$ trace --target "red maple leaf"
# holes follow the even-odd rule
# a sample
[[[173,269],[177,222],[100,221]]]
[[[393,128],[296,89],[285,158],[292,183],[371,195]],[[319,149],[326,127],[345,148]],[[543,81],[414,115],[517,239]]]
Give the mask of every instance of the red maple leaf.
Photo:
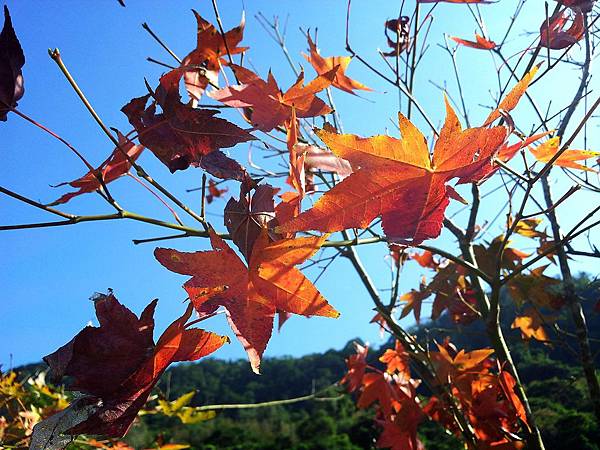
[[[215,117],[219,112],[215,110],[193,108],[180,102],[179,85],[182,74],[182,70],[176,69],[161,77],[159,86],[153,96],[153,101],[146,107],[150,94],[134,99],[121,109],[138,133],[140,142],[173,172],[186,169],[191,165],[202,167],[216,177],[225,178],[243,179],[245,171],[238,163],[217,151],[221,148],[231,147],[239,143],[255,139],[248,132],[225,120]],[[157,107],[161,108],[163,112],[157,113]]]
[[[24,82],[21,69],[25,63],[25,58],[21,46],[14,30],[8,8],[5,4],[4,9],[4,24],[0,36],[0,121],[7,121],[7,115],[11,108],[17,106],[17,101],[24,95]]]
[[[545,19],[540,28],[540,46],[552,49],[563,49],[569,47],[583,38],[585,31],[584,13],[578,8],[571,9],[566,8],[551,16],[547,21]]]
[[[348,371],[341,380],[341,384],[347,384],[348,392],[353,392],[360,388],[362,384],[362,380],[367,366],[367,362],[368,346],[364,346],[354,341],[354,345],[356,353],[348,357],[346,361]]]
[[[328,114],[332,111],[322,100],[314,95],[331,85],[337,73],[337,67],[304,85],[304,72],[300,73],[295,83],[284,94],[280,89],[273,75],[270,71],[266,82],[249,70],[232,64],[232,68],[241,84],[210,92],[209,96],[230,106],[238,108],[252,108],[250,120],[253,126],[262,131],[269,131],[291,119],[293,107],[298,118],[305,118]]]
[[[121,134],[119,132],[119,147],[114,149],[110,156],[97,168],[93,172],[89,171],[83,176],[75,180],[58,184],[55,187],[66,185],[79,189],[78,191],[67,193],[52,203],[51,205],[66,203],[72,198],[81,194],[93,192],[100,189],[101,185],[96,174],[100,175],[104,183],[107,184],[126,174],[131,167],[130,160],[124,155],[126,154],[130,159],[135,161],[141,154],[144,149],[143,145],[136,145]]]
[[[376,372],[371,372],[364,375],[362,379],[362,392],[357,402],[357,408],[367,408],[377,401],[385,417],[390,417],[393,412],[397,412],[400,405],[399,401],[400,399],[399,394],[392,384],[392,378],[387,374]]]
[[[44,358],[54,378],[60,379],[65,376],[74,378],[70,388],[86,394],[85,401],[91,405],[96,405],[89,416],[70,430],[71,434],[90,434],[120,437],[125,434],[165,369],[173,362],[196,360],[213,352],[227,342],[228,338],[198,329],[187,329],[185,325],[193,311],[191,304],[182,316],[170,325],[155,344],[153,340],[155,300],[146,307],[139,318],[110,294],[96,297],[95,306],[100,327],[88,326],[75,336],[70,342]]]
[[[211,230],[210,237],[213,250],[185,253],[170,249],[159,248],[155,249],[155,256],[162,265],[175,272],[193,276],[184,286],[195,308],[201,315],[213,313],[219,306],[225,307],[231,327],[247,351],[253,370],[258,374],[261,357],[272,333],[274,315],[277,310],[308,316],[338,317],[339,313],[331,306],[314,286],[295,266],[307,260],[319,249],[326,237],[316,238],[285,239],[270,243],[266,230],[256,239],[247,267],[221,237]]]

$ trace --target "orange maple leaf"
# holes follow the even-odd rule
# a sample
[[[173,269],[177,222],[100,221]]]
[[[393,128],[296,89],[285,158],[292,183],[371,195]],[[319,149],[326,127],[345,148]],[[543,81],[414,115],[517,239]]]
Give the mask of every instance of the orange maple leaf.
[[[461,45],[477,49],[487,50],[491,50],[496,48],[496,43],[492,41],[487,39],[476,33],[475,36],[477,41],[472,41],[459,38],[458,37],[448,36],[457,43]]]
[[[222,36],[215,26],[201,17],[197,11],[192,10],[197,20],[197,47],[183,59],[182,64],[185,68],[184,79],[186,89],[192,101],[192,106],[196,106],[201,96],[208,85],[218,83],[218,75],[221,64],[228,64],[224,58],[228,51],[230,55],[245,51],[248,47],[237,47],[243,37],[245,22],[245,16],[241,20],[240,25],[228,31]]]
[[[386,371],[389,373],[393,373],[396,371],[400,373],[404,373],[408,370],[409,366],[409,356],[400,342],[401,341],[396,340],[394,349],[387,349],[383,355],[378,359],[387,365]]]
[[[316,230],[331,232],[352,228],[366,228],[376,217],[381,216],[384,231],[390,241],[416,245],[427,239],[434,238],[440,234],[445,211],[451,197],[458,198],[456,191],[446,183],[458,177],[458,183],[477,182],[492,173],[492,161],[498,151],[505,148],[510,129],[505,126],[487,127],[495,120],[515,107],[537,70],[536,68],[523,78],[492,113],[487,118],[484,126],[463,130],[455,112],[446,98],[446,120],[434,147],[433,156],[429,152],[424,135],[403,115],[399,113],[399,126],[402,139],[381,135],[365,138],[349,134],[338,134],[326,129],[315,131],[336,156],[348,160],[354,172],[322,196],[313,207],[277,228],[285,232]]]
[[[186,253],[171,249],[157,248],[154,253],[157,260],[168,269],[178,273],[193,276],[183,285],[197,311],[202,315],[211,314],[220,306],[225,307],[230,325],[247,352],[253,370],[258,374],[261,357],[271,336],[275,311],[281,311],[308,316],[338,317],[339,313],[332,307],[315,287],[295,266],[309,259],[322,245],[327,236],[280,240],[270,243],[266,230],[257,238],[247,266],[220,236],[210,229],[210,238],[213,250]]]
[[[328,72],[337,67],[339,68],[332,82],[332,86],[349,93],[355,95],[354,90],[359,90],[372,91],[372,89],[361,83],[346,76],[345,72],[352,59],[350,56],[340,56],[324,57],[320,55],[316,45],[312,40],[309,34],[307,36],[310,55],[302,54],[305,58],[314,68],[318,75],[323,75]]]
[[[552,163],[557,166],[595,172],[599,172],[596,170],[578,163],[577,161],[580,161],[599,156],[600,152],[597,152],[585,150],[572,150],[570,149],[565,151]],[[545,142],[535,148],[531,146],[529,148],[530,151],[537,160],[543,163],[549,162],[552,158],[560,149],[560,137],[557,136],[549,139]]]
[[[535,339],[539,341],[548,341],[549,337],[543,326],[544,323],[539,312],[532,308],[527,308],[522,314],[516,317],[511,326],[512,329],[519,328],[524,339]]]

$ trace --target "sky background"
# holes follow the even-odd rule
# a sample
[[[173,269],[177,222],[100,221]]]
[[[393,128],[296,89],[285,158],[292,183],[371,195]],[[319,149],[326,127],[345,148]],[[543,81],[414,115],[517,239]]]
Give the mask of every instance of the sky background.
[[[145,61],[148,56],[171,63],[170,58],[141,27],[146,21],[179,56],[184,56],[195,47],[196,24],[190,9],[195,7],[208,21],[215,22],[210,1],[128,1],[125,9],[115,0],[60,1],[7,0],[15,28],[26,56],[24,72],[26,92],[18,108],[53,130],[77,147],[94,165],[102,162],[113,148],[86,111],[46,51],[57,46],[69,69],[106,124],[127,132],[131,129],[120,108],[132,98],[145,94],[144,77],[154,86],[164,69]],[[89,322],[96,323],[90,295],[112,288],[120,301],[138,314],[152,298],[160,298],[156,314],[158,334],[184,311],[185,291],[180,287],[187,278],[165,270],[153,257],[154,244],[133,245],[130,240],[169,234],[144,223],[120,221],[43,229],[0,232],[0,363],[3,367],[37,361],[68,341]],[[307,48],[299,27],[317,29],[322,55],[344,55],[346,1],[253,1],[245,3],[247,22],[243,44],[250,47],[246,60],[264,77],[270,68],[284,90],[295,80],[277,45],[269,38],[254,17],[259,12],[287,23],[287,46],[296,63],[305,65],[308,79],[315,74],[299,53]],[[356,336],[376,344],[380,342],[378,326],[369,323],[374,307],[348,261],[339,259],[318,282],[317,287],[342,314],[339,320],[293,316],[279,334],[275,331],[264,356],[299,355],[340,347]],[[0,185],[44,203],[53,201],[68,190],[49,186],[77,178],[86,171],[81,162],[62,145],[13,114],[6,123],[0,123]],[[443,32],[472,40],[476,26],[466,6],[442,4],[436,8],[429,39],[430,47],[419,68],[414,92],[436,124],[440,124],[444,113],[441,91],[432,84],[444,85],[456,96],[456,85],[449,58],[435,43],[443,42]],[[393,122],[398,109],[398,94],[354,60],[347,74],[375,89],[373,93],[361,94],[362,99],[336,90],[334,96],[346,132],[364,135],[396,132]],[[499,90],[495,69],[501,65],[488,52],[461,48],[457,55],[472,124],[481,123]],[[398,16],[398,2],[354,0],[351,21],[352,47],[383,71],[388,70],[375,50],[385,47],[384,20]],[[199,186],[203,171],[191,168],[173,175],[147,150],[139,160],[149,174],[199,211],[200,193],[185,193],[185,189]],[[111,185],[111,192],[126,209],[170,221],[168,211],[132,180],[122,178]],[[530,91],[544,106],[550,99],[557,108],[569,101],[578,80],[572,67],[566,67]],[[504,49],[509,56],[533,43],[544,14],[542,2],[529,2]],[[391,279],[386,247],[382,244],[358,249],[378,288],[389,289]],[[52,220],[52,216],[5,197],[0,197],[0,223],[7,224]],[[481,6],[491,38],[500,40],[517,2],[502,0],[497,4]],[[74,199],[62,209],[71,213],[90,214],[111,212],[106,203],[94,193]],[[573,223],[596,198],[583,192],[559,210],[566,224]],[[240,0],[218,2],[226,31],[238,24],[244,7]],[[401,293],[417,286],[423,271],[410,262],[402,273]],[[229,194],[238,194],[232,183],[228,195],[208,206],[208,218],[222,231],[222,211]],[[205,239],[165,241],[160,245],[190,251],[208,248]],[[514,115],[518,126],[527,132],[536,121],[525,101]],[[489,196],[480,217],[494,217],[507,196]],[[215,355],[220,358],[245,358],[241,345],[235,339]],[[223,315],[202,323],[205,328],[233,337]],[[244,164],[248,147],[242,143],[228,152]],[[435,244],[450,249],[456,248],[451,237],[445,231]],[[552,180],[557,197],[572,184],[557,178]],[[484,236],[489,240],[501,232],[501,220]],[[575,263],[576,270],[595,270],[583,261]],[[240,124],[239,116],[227,112],[223,116]],[[498,184],[493,179],[484,185],[484,193]],[[416,114],[415,123],[424,131],[428,130]]]

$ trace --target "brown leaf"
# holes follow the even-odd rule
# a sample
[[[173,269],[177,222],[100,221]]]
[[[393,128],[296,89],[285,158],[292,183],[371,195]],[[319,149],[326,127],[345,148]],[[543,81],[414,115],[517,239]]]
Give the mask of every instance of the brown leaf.
[[[14,30],[8,8],[5,4],[4,9],[4,24],[0,36],[0,121],[6,121],[8,113],[11,107],[16,107],[19,99],[21,99],[24,93],[24,82],[21,69],[25,63],[25,58],[21,46]]]
[[[68,434],[96,434],[119,437],[124,435],[146,401],[152,389],[170,363],[178,361],[192,361],[212,353],[227,342],[228,338],[198,329],[186,329],[185,325],[193,310],[191,304],[184,314],[167,328],[155,345],[153,339],[155,300],[148,305],[139,318],[110,294],[97,296],[94,301],[100,327],[87,326],[68,343],[43,359],[50,367],[52,376],[59,380],[66,375],[73,378],[70,388],[86,394],[85,402],[90,405],[97,404],[97,408],[83,421],[68,430]]]
[[[154,94],[154,100],[146,107],[150,95],[136,98],[121,109],[138,133],[140,142],[155,154],[159,160],[168,167],[170,171],[184,170],[191,165],[202,166],[202,160],[204,156],[221,148],[232,147],[239,143],[255,139],[252,135],[226,120],[214,117],[220,111],[205,109],[196,109],[180,103],[179,82],[182,74],[181,70],[176,69],[161,77],[159,86]],[[237,167],[233,172],[237,178],[242,170]],[[162,113],[157,113],[157,106],[162,107]],[[213,176],[219,176],[219,171],[215,170]],[[221,159],[226,158],[223,154]]]

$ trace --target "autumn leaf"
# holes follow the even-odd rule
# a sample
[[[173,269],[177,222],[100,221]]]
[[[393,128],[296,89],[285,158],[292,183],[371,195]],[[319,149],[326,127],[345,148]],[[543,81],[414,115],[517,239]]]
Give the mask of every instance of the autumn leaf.
[[[424,250],[422,254],[416,253],[412,253],[409,255],[410,259],[416,261],[421,267],[435,269],[439,267],[440,263],[434,259],[434,254],[427,250]]]
[[[423,301],[432,295],[432,291],[426,288],[426,286],[423,279],[421,283],[421,290],[412,290],[400,296],[400,301],[404,303],[404,305],[400,317],[401,319],[407,316],[412,312],[414,313],[415,320],[418,325],[420,322],[421,310]]]
[[[196,360],[213,352],[227,342],[228,338],[198,329],[184,327],[193,312],[191,305],[182,316],[170,325],[155,344],[153,340],[155,300],[146,307],[139,318],[110,294],[96,297],[95,306],[100,327],[87,326],[68,343],[43,359],[49,366],[53,377],[59,380],[66,375],[73,378],[70,388],[86,394],[80,402],[93,406],[91,414],[68,431],[69,434],[89,434],[119,437],[124,435],[146,401],[152,389],[171,362]]]
[[[402,408],[398,416],[392,419],[388,419],[383,422],[383,431],[380,435],[376,443],[377,448],[388,448],[391,450],[424,450],[425,448],[422,443],[418,438],[416,430],[418,425],[424,417],[422,410],[416,405],[411,408]]]
[[[367,365],[368,345],[364,346],[354,341],[355,354],[350,355],[346,360],[346,363],[348,370],[340,382],[342,384],[347,384],[347,389],[350,393],[354,392],[360,388],[362,384],[362,381]]]
[[[487,39],[476,33],[475,35],[476,39],[475,41],[466,40],[456,37],[448,36],[457,43],[461,45],[477,49],[487,50],[491,50],[496,48],[496,43],[492,41]]]
[[[357,407],[362,409],[367,408],[377,401],[385,416],[388,417],[395,411],[399,405],[399,399],[398,394],[391,384],[391,379],[390,375],[377,372],[372,372],[364,374],[362,381],[362,391],[357,402]]]
[[[528,219],[520,219],[514,227],[514,232],[522,236],[532,238],[540,238],[545,239],[549,236],[544,232],[537,230],[538,225],[539,225],[543,222],[543,218],[530,218]],[[509,227],[512,226],[512,216],[509,219]]]
[[[495,351],[492,349],[480,349],[466,352],[462,349],[453,357],[444,346],[437,344],[438,352],[432,352],[431,356],[437,370],[437,375],[440,382],[445,383],[450,379],[455,378],[466,372],[476,372],[480,371],[482,365],[490,356]]]
[[[355,95],[355,90],[359,90],[372,91],[372,89],[361,83],[346,76],[345,72],[353,57],[347,56],[322,57],[319,52],[316,45],[312,40],[310,34],[307,34],[307,38],[309,47],[310,55],[303,54],[304,58],[313,66],[318,75],[324,75],[328,72],[338,67],[338,69],[332,82],[332,86],[349,93]]]
[[[530,302],[538,307],[552,308],[558,310],[563,306],[565,301],[564,297],[558,288],[560,287],[561,281],[543,274],[548,265],[544,265],[533,270],[528,275],[520,274],[512,278],[508,284],[508,288],[512,298],[519,307],[526,302]]]
[[[191,301],[198,312],[202,315],[213,313],[220,305],[225,308],[232,329],[246,350],[253,370],[258,373],[261,358],[272,333],[274,315],[277,310],[308,316],[338,317],[339,313],[331,306],[314,286],[295,266],[307,260],[320,248],[326,237],[317,238],[285,239],[270,243],[265,230],[256,240],[247,267],[221,237],[211,230],[210,237],[213,250],[185,253],[170,249],[159,248],[155,249],[155,257],[166,268],[175,272],[193,276],[184,285]]]
[[[153,99],[146,108],[147,101],[151,98],[150,94],[132,100],[121,109],[138,133],[140,143],[149,149],[172,172],[186,169],[191,165],[205,168],[212,176],[238,179],[243,176],[243,168],[236,162],[222,154],[216,152],[221,148],[232,147],[239,143],[255,139],[250,133],[223,119],[214,117],[219,111],[207,109],[197,109],[180,103],[179,84],[182,73],[179,69],[170,72],[161,77],[159,86],[153,94]],[[157,107],[161,108],[163,112],[157,113]],[[215,152],[210,156],[204,162],[204,157]]]
[[[583,38],[585,31],[584,13],[578,8],[572,9],[566,8],[551,16],[548,20],[544,20],[540,28],[540,46],[557,50],[566,48],[574,44]]]
[[[109,157],[97,168],[93,172],[89,171],[84,176],[72,181],[58,184],[55,187],[66,185],[79,189],[78,191],[67,193],[49,205],[56,205],[68,202],[72,198],[81,194],[93,192],[101,188],[101,184],[96,175],[100,175],[105,185],[128,173],[131,166],[130,159],[134,161],[139,157],[144,149],[143,145],[136,145],[121,134],[119,133],[118,137],[119,141],[119,147],[115,148]]]
[[[0,36],[0,121],[6,121],[8,113],[12,107],[16,107],[18,101],[23,97],[24,91],[24,82],[21,69],[25,63],[24,53],[14,30],[8,8],[5,4],[4,9],[4,24]]]
[[[400,341],[396,340],[394,349],[387,349],[384,353],[378,360],[386,364],[386,371],[393,374],[395,372],[401,373],[405,373],[408,369],[409,365],[409,356],[402,345]]]
[[[342,135],[324,130],[318,130],[317,134],[337,156],[348,160],[352,166],[353,173],[322,196],[311,209],[277,228],[285,232],[316,230],[332,232],[350,228],[366,228],[374,218],[381,216],[383,229],[391,241],[415,245],[440,234],[445,211],[454,189],[446,184],[455,177],[459,183],[473,182],[487,170],[494,155],[507,138],[507,128],[502,126],[487,128],[471,128],[463,131],[452,107],[446,102],[447,114],[446,121],[434,148],[433,156],[429,154],[424,135],[406,118],[399,113],[399,123],[402,139],[382,135],[366,138],[353,135]]]
[[[192,9],[197,21],[197,47],[183,59],[181,66],[185,70],[183,76],[185,87],[192,101],[192,106],[196,107],[204,91],[209,84],[218,85],[218,76],[221,64],[227,64],[227,60],[224,59],[228,52],[232,55],[245,51],[248,47],[237,47],[243,38],[245,20],[243,14],[240,25],[228,31],[222,36],[214,25],[202,18],[198,12]]]
[[[213,179],[209,180],[207,191],[208,189],[208,193],[206,196],[206,201],[209,205],[214,199],[222,197],[224,193],[228,192],[228,188],[218,188],[217,185]]]
[[[265,228],[268,229],[271,223],[275,218],[275,208],[274,195],[280,190],[267,184],[263,184],[256,187],[253,192],[246,192],[241,188],[239,201],[232,197],[227,203],[224,210],[224,223],[231,236],[233,241],[248,262],[250,258],[254,244]],[[272,240],[276,240],[277,236],[271,235]]]
[[[384,28],[388,46],[391,50],[382,54],[387,57],[399,56],[403,51],[408,51],[410,44],[410,18],[407,16],[400,16],[399,18],[386,20]],[[389,33],[390,31],[396,35],[391,37],[390,37]]]
[[[579,150],[567,149],[552,163],[557,166],[576,169],[593,172],[598,172],[597,170],[578,163],[577,161],[583,161],[600,155],[600,152],[589,151],[585,150]],[[560,137],[553,137],[536,147],[529,146],[529,149],[535,159],[543,163],[548,163],[560,149]]]
[[[329,71],[304,85],[304,72],[300,73],[295,83],[283,94],[270,71],[266,82],[249,70],[239,66],[231,65],[241,84],[237,86],[231,86],[208,93],[209,96],[230,106],[238,108],[252,108],[251,117],[251,122],[253,126],[262,131],[269,131],[291,119],[292,107],[294,108],[298,118],[314,117],[327,114],[333,111],[324,102],[314,95],[330,86],[336,75],[338,68]]]
[[[549,336],[543,326],[544,322],[539,312],[532,308],[527,308],[525,311],[515,318],[511,326],[514,329],[519,328],[524,339],[534,339],[545,342],[549,340]]]

